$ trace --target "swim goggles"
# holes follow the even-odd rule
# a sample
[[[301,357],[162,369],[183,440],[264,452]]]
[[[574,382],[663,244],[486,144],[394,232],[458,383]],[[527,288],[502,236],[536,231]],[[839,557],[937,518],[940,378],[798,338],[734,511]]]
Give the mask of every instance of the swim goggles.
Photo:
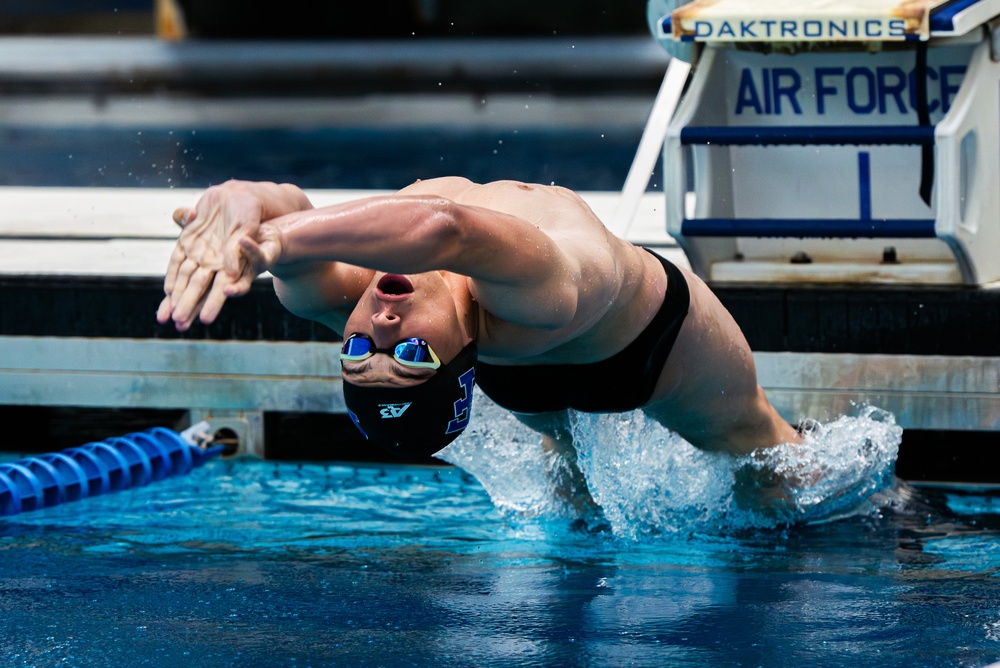
[[[340,356],[341,362],[359,362],[367,359],[377,353],[386,354],[391,354],[398,363],[409,368],[426,369],[437,369],[441,366],[441,362],[430,346],[425,340],[418,338],[409,338],[401,340],[392,348],[381,349],[376,347],[374,342],[368,335],[356,333],[349,336],[344,342]]]

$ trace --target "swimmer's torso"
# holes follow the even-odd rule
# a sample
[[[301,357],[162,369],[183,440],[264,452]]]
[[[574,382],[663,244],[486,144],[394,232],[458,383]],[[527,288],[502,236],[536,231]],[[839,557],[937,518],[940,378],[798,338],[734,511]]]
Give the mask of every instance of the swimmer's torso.
[[[644,329],[662,303],[666,280],[659,264],[645,252],[611,235],[585,202],[576,193],[560,187],[504,181],[480,185],[458,176],[417,182],[399,192],[403,195],[437,195],[464,205],[485,208],[515,216],[536,226],[559,244],[560,249],[574,258],[575,281],[579,291],[577,314],[567,327],[551,330],[528,328],[481,312],[479,338],[480,358],[498,364],[588,363],[605,359],[624,348]],[[475,284],[471,280],[470,290],[475,297]]]
[[[605,227],[579,195],[563,187],[528,184],[510,180],[479,184],[460,177],[444,177],[436,179],[419,181],[401,190],[398,194],[411,195],[434,195],[444,197],[460,204],[490,209],[516,216],[539,227],[555,238],[564,235],[576,238],[585,232],[593,233],[598,237],[607,237]]]

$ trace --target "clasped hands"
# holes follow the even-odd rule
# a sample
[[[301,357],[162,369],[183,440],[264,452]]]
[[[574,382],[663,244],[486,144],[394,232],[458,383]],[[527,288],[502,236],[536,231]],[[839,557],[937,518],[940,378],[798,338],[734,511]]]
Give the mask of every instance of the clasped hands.
[[[162,324],[172,320],[179,331],[187,331],[196,319],[206,324],[214,322],[227,298],[246,295],[256,276],[274,266],[281,254],[282,244],[281,234],[276,226],[267,224],[265,217],[268,207],[263,196],[254,189],[254,184],[232,182],[208,189],[194,208],[179,208],[173,214],[173,220],[183,229],[168,263],[164,285],[165,296],[157,311],[157,320]]]

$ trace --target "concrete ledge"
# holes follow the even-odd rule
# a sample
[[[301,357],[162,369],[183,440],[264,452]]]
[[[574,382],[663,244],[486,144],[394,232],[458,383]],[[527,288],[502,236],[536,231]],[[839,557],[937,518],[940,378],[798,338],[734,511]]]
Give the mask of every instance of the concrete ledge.
[[[9,405],[189,409],[243,411],[344,412],[336,344],[307,342],[206,341],[103,339],[64,337],[0,337],[0,404]]]
[[[299,412],[344,413],[336,344],[311,342],[177,341],[59,337],[0,337],[0,404],[8,405],[186,409],[194,411]],[[802,353],[755,353],[761,384],[783,417],[793,423],[807,417],[824,420],[855,412],[861,404],[871,404],[892,412],[904,429],[1000,431],[1000,358]]]
[[[170,218],[172,211],[181,206],[193,206],[203,191],[198,189],[60,188],[7,188],[0,188],[4,207],[0,209],[0,275],[162,276],[179,231]],[[650,192],[643,197],[629,236],[634,243],[666,249],[669,259],[686,266],[684,255],[665,231],[663,193]],[[315,206],[320,207],[369,196],[384,195],[389,191],[353,190],[310,190],[306,192]],[[621,194],[612,192],[581,193],[598,217],[606,221],[612,220]]]
[[[1000,358],[991,357],[769,352],[756,352],[755,357],[759,379],[769,398],[785,419],[794,422],[806,417],[823,420],[855,412],[860,405],[869,404],[890,411],[903,428],[931,430],[1000,430]]]

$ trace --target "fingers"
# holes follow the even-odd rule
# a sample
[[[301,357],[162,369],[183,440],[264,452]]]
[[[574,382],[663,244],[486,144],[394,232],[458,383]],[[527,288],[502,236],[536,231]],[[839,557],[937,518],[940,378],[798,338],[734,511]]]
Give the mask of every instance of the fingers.
[[[157,310],[156,317],[157,321],[161,324],[166,324],[171,319],[172,313],[171,297],[168,293],[161,302]]]
[[[223,288],[225,297],[235,297],[242,296],[248,293],[256,277],[252,272],[245,272],[235,281],[229,280]]]
[[[225,243],[222,256],[224,271],[235,279],[241,274],[244,264],[241,252],[241,242],[248,237],[244,235],[232,235]]]
[[[239,240],[239,251],[244,263],[244,267],[252,272],[256,275],[268,268],[269,264],[263,246],[247,236]]]
[[[191,278],[182,294],[167,294],[159,305],[156,316],[159,323],[164,324],[172,320],[179,331],[187,331],[197,318],[204,324],[210,324],[217,318],[222,309],[227,298],[226,288],[232,282],[224,273],[203,271],[198,270]],[[205,289],[210,282],[212,287]],[[214,274],[214,279],[208,276]]]
[[[253,282],[260,273],[270,267],[269,254],[265,249],[265,244],[259,245],[247,236],[239,240],[238,250],[242,259],[240,272],[235,279],[230,281],[223,289],[226,297],[240,296],[248,292]]]
[[[183,319],[177,319],[175,316],[175,326],[177,330],[183,332],[189,330],[205,302],[208,295],[204,295],[195,306],[190,315]]]
[[[271,270],[278,262],[283,251],[283,241],[280,231],[272,226],[262,225],[256,240],[249,237],[245,237],[239,240],[239,249],[246,260],[251,263],[258,274],[264,271]]]
[[[232,283],[230,277],[222,271],[216,274],[211,288],[200,307],[198,315],[200,321],[205,324],[209,324],[217,318],[229,296],[228,289]]]
[[[172,319],[179,331],[186,331],[198,315],[206,297],[206,293],[216,273],[210,269],[201,267],[192,259],[186,258],[179,266],[173,279],[168,276],[166,294],[157,311],[157,320],[162,323]]]
[[[187,331],[196,319],[207,325],[217,318],[229,297],[240,296],[248,292],[255,277],[252,273],[245,274],[236,283],[225,273],[198,266],[192,261],[185,261],[179,271],[172,291],[168,292],[160,304],[156,316],[159,323],[164,324],[172,319],[178,331]]]
[[[261,218],[261,198],[243,193],[242,186],[209,188],[194,208],[180,207],[173,211],[172,218],[182,229],[179,240],[170,257],[164,281],[165,297],[157,309],[157,320],[162,323],[172,320],[180,331],[187,330],[197,317],[207,324],[217,317],[228,297],[246,293],[265,262],[265,254],[255,248],[248,255],[242,247],[241,241],[256,234]]]
[[[165,293],[169,294],[173,291],[181,265],[187,258],[186,253],[179,243],[175,247],[171,255],[165,275],[164,286]]]
[[[183,229],[191,220],[195,214],[195,210],[187,207],[182,207],[175,209],[172,215],[173,221]]]
[[[266,270],[269,266],[264,254],[258,251],[258,243],[253,237],[263,238],[263,227],[255,233],[252,228],[258,225],[259,221],[252,226],[246,225],[239,225],[242,231],[231,234],[224,244],[222,251],[223,269],[235,280],[246,271],[246,266],[248,262],[253,266],[256,274]]]
[[[179,267],[170,290],[168,292],[171,296],[171,301],[172,307],[176,308],[182,296],[186,291],[192,275],[199,269],[198,264],[193,260],[186,257]]]
[[[191,275],[185,287],[178,297],[173,309],[173,318],[176,324],[184,323],[189,324],[197,317],[209,290],[214,280],[216,273],[208,269],[198,268]]]
[[[266,225],[261,227],[259,246],[262,262],[260,266],[261,271],[265,269],[269,270],[275,266],[279,261],[284,250],[284,239],[279,228],[271,225]]]

